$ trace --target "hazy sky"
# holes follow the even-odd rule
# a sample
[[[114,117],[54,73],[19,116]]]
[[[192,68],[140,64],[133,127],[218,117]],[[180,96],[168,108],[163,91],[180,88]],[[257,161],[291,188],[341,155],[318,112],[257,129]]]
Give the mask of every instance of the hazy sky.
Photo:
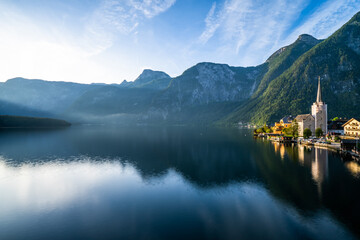
[[[164,71],[173,76],[179,75],[189,67],[199,62],[209,61],[237,66],[250,66],[262,63],[277,49],[294,41],[301,33],[307,33],[319,38],[324,38],[330,35],[360,10],[360,0],[241,0],[75,0],[0,0],[0,82],[14,77],[37,78],[58,81],[121,83],[124,79],[132,81],[146,68]]]

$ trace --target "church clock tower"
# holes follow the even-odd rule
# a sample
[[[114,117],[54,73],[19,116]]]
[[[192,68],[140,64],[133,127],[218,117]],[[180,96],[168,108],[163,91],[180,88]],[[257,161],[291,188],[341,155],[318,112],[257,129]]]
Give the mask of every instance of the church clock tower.
[[[316,102],[313,103],[312,108],[312,116],[314,117],[315,121],[315,129],[320,128],[321,128],[324,134],[326,135],[327,133],[327,104],[325,104],[322,100],[321,91],[320,78],[319,76],[318,83],[317,97]]]

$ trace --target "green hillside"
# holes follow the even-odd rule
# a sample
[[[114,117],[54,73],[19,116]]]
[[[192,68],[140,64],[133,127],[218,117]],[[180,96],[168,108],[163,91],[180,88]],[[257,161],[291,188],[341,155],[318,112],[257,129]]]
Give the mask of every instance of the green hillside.
[[[271,81],[282,74],[285,71],[303,54],[322,41],[317,39],[307,34],[304,34],[299,36],[297,40],[292,44],[288,46],[282,48],[277,51],[268,58],[266,62],[268,66],[266,74],[262,78],[258,88],[251,98],[255,98],[261,95],[266,89]]]
[[[285,71],[278,77],[271,81],[262,93],[255,97],[254,96],[244,103],[235,111],[222,119],[221,123],[235,123],[239,121],[249,121],[260,124],[267,122],[275,121],[288,114],[294,114],[309,113],[311,105],[315,100],[316,96],[316,84],[319,75],[321,77],[322,85],[323,99],[328,105],[328,112],[329,118],[336,116],[350,117],[360,115],[360,46],[360,13],[358,13],[347,23],[340,29],[327,39],[318,44],[301,56]]]

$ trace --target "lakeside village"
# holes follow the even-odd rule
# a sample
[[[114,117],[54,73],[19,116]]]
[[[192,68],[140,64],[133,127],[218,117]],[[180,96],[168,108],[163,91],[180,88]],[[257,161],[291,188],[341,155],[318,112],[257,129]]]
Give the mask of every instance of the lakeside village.
[[[349,159],[360,161],[360,118],[353,118],[349,119],[337,117],[329,121],[327,118],[327,105],[322,99],[321,92],[320,77],[318,81],[317,97],[311,108],[311,114],[302,114],[295,117],[289,116],[284,117],[277,122],[272,127],[265,125],[262,127],[254,130],[254,136],[265,138],[269,140],[284,143],[296,143],[296,144],[312,146],[323,147],[337,151]]]

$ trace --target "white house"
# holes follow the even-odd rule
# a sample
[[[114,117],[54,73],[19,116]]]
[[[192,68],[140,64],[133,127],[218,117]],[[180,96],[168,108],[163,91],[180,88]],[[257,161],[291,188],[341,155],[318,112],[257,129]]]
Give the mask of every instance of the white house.
[[[360,119],[358,119],[352,118],[343,125],[344,129],[344,134],[345,136],[360,137]]]

